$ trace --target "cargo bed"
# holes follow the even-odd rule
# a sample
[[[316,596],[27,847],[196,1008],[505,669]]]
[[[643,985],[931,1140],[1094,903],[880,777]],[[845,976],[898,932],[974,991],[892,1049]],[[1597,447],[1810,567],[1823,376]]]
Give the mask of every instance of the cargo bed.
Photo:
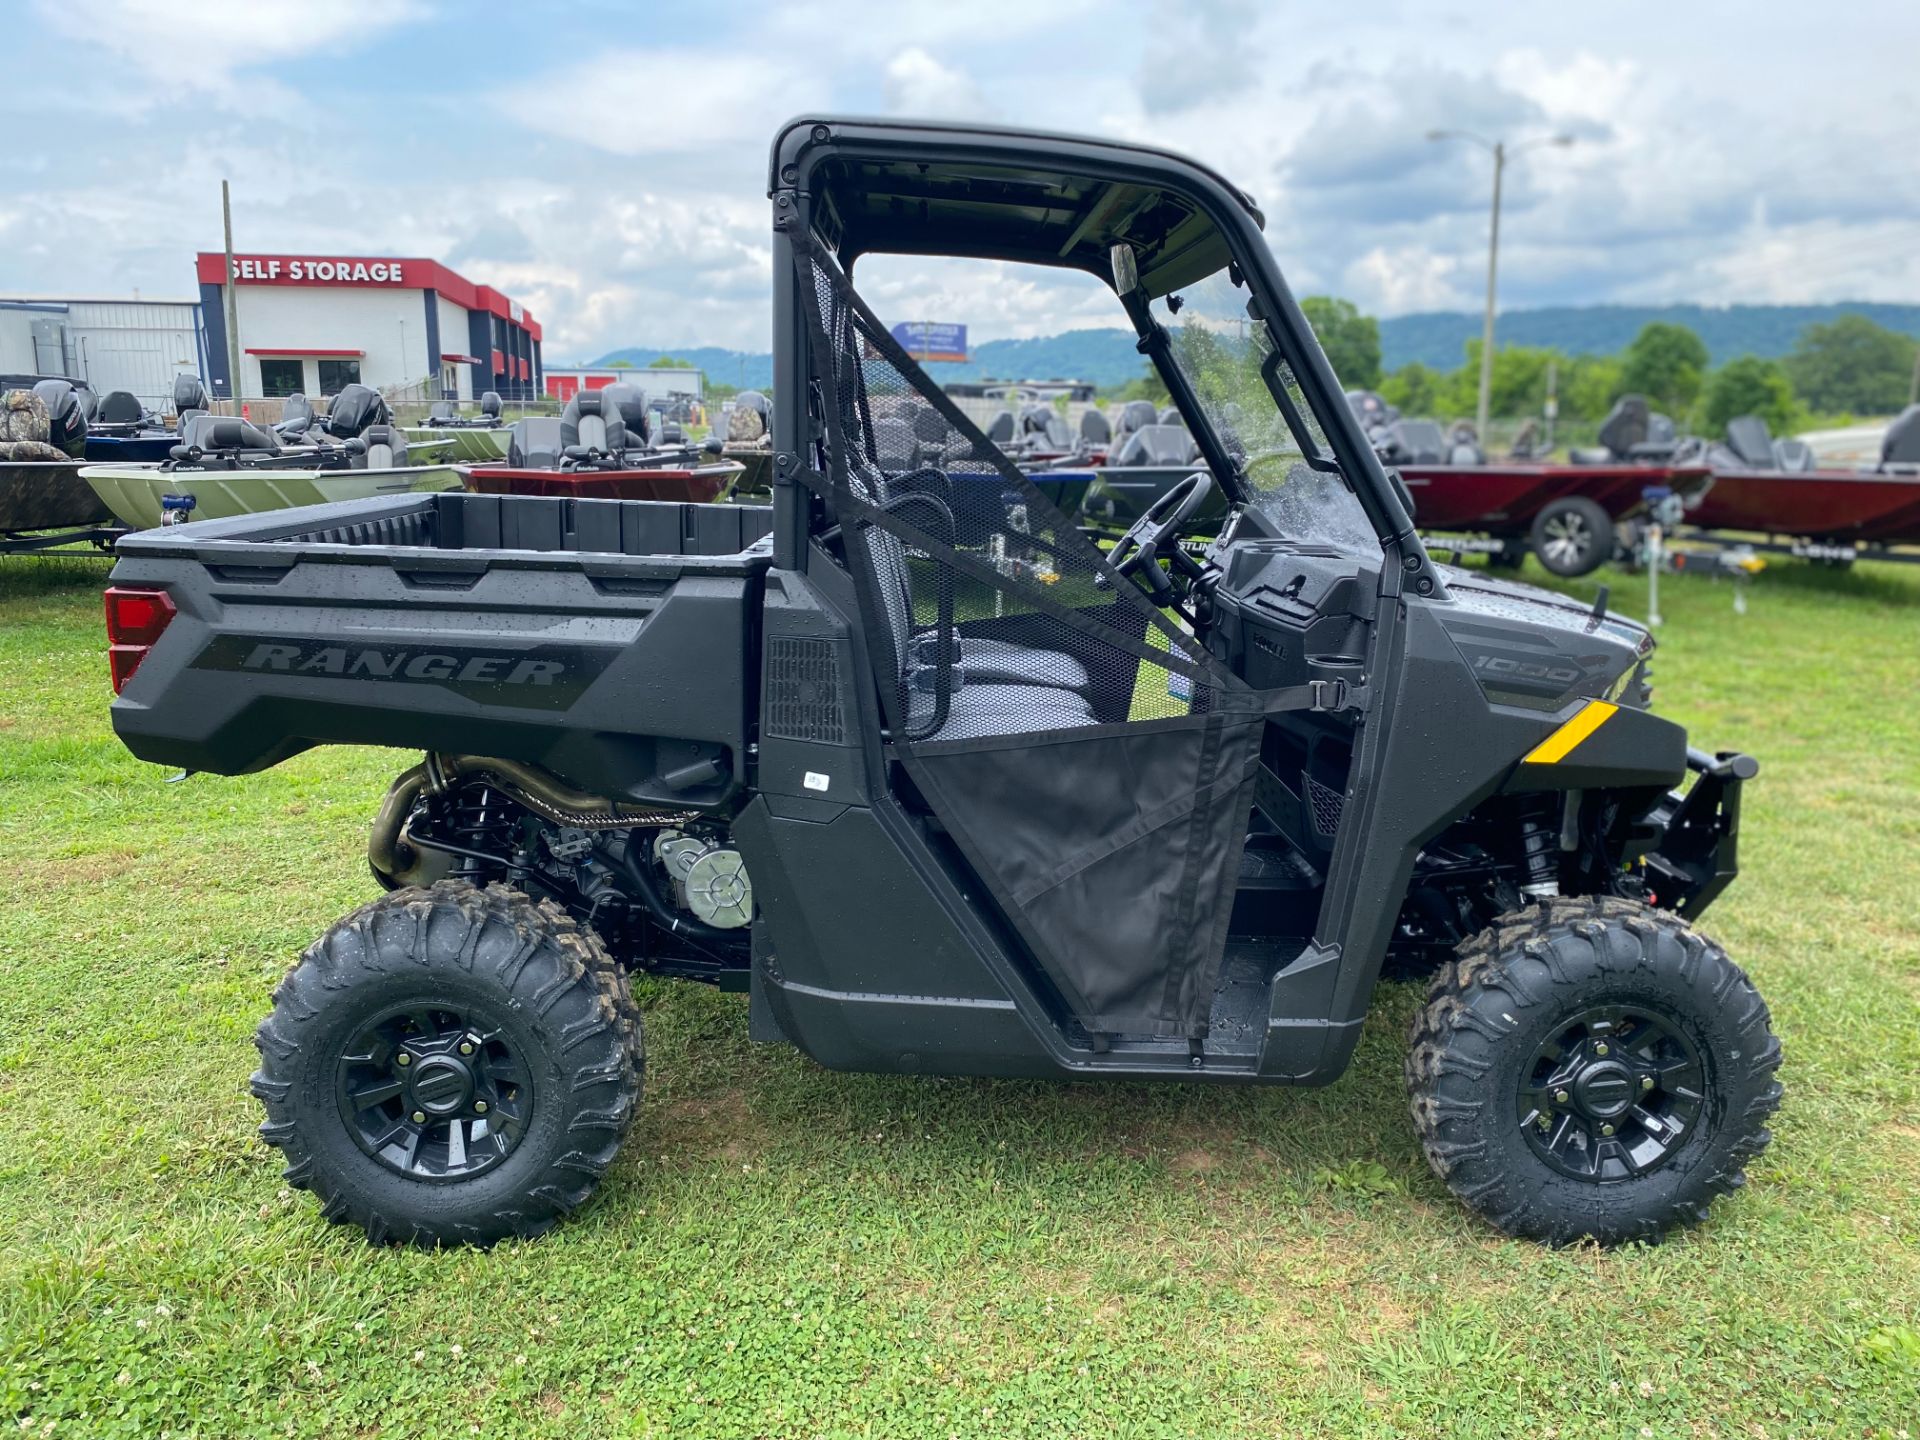
[[[218,774],[252,772],[319,743],[371,743],[519,759],[545,766],[584,790],[646,804],[703,807],[725,804],[744,782],[758,673],[749,660],[770,553],[771,508],[437,493],[348,502],[150,530],[120,540],[113,587],[164,591],[175,611],[112,707],[114,728],[140,758]]]

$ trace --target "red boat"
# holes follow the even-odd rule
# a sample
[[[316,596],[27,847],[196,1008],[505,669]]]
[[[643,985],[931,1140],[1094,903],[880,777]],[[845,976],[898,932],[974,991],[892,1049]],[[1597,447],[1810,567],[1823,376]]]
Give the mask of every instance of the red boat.
[[[745,467],[735,460],[689,467],[662,467],[547,469],[508,463],[457,467],[467,490],[475,493],[711,503],[729,498]]]
[[[1691,464],[1612,463],[1598,464],[1492,463],[1476,465],[1404,464],[1397,467],[1414,501],[1415,520],[1422,531],[1468,531],[1508,542],[1492,555],[1497,562],[1517,565],[1529,546],[1549,571],[1564,576],[1584,575],[1607,561],[1613,552],[1613,526],[1643,509],[1648,488],[1667,487],[1684,496],[1698,494],[1713,473],[1704,461]]]
[[[1705,456],[1713,466],[1713,481],[1707,492],[1685,508],[1682,523],[1698,530],[1750,532],[1770,537],[1773,548],[1844,563],[1854,557],[1854,548],[1920,544],[1920,414],[1920,407],[1910,407],[1886,431],[1880,468],[1873,470],[1815,470],[1799,441],[1772,441],[1762,420],[1748,416],[1730,422],[1724,442],[1710,447]],[[1920,559],[1917,555],[1903,554],[1883,558]]]

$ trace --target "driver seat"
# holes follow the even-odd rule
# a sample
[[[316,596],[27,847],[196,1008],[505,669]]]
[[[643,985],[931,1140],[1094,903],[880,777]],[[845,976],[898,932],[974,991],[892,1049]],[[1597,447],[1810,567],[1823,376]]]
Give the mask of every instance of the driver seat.
[[[1091,682],[1084,664],[1064,652],[1035,649],[1009,641],[950,634],[954,652],[947,718],[933,734],[916,738],[948,740],[1092,725],[1096,721],[1089,700],[1080,692]],[[905,543],[890,531],[871,526],[865,531],[863,547],[886,623],[888,663],[905,695],[908,728],[917,730],[937,712],[938,627],[916,627],[912,573]],[[949,493],[946,477],[938,471],[920,471],[919,478],[938,477],[938,485],[892,495],[886,476],[869,470],[863,479],[880,504],[916,526],[937,533],[952,511],[940,491]],[[930,511],[941,518],[930,523]]]

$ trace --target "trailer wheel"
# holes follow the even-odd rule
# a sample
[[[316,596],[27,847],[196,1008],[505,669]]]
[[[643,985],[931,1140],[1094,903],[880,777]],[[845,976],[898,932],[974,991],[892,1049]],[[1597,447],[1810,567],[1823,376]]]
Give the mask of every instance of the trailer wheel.
[[[1604,508],[1585,496],[1564,496],[1548,502],[1536,515],[1529,534],[1532,551],[1550,573],[1566,578],[1581,577],[1599,568],[1611,556],[1614,546],[1613,523]]]
[[[1554,899],[1507,916],[1463,945],[1434,981],[1414,1025],[1406,1070],[1415,1124],[1429,1162],[1457,1197],[1505,1233],[1557,1245],[1589,1237],[1603,1244],[1657,1239],[1669,1229],[1702,1221],[1712,1200],[1744,1185],[1744,1168],[1771,1140],[1767,1124],[1783,1093],[1774,1077],[1782,1056],[1766,1006],[1744,973],[1719,948],[1672,915],[1621,899]]]
[[[510,888],[450,880],[392,893],[343,918],[310,947],[276,991],[274,1009],[255,1034],[262,1061],[251,1086],[267,1112],[260,1136],[284,1153],[286,1183],[315,1193],[328,1220],[359,1225],[372,1243],[485,1246],[504,1238],[537,1236],[587,1200],[613,1158],[639,1101],[644,1055],[639,1016],[623,978],[592,936],[560,911]]]
[[[1498,549],[1487,553],[1486,564],[1489,569],[1517,572],[1523,568],[1529,549],[1528,541],[1519,539],[1507,539],[1502,541]]]

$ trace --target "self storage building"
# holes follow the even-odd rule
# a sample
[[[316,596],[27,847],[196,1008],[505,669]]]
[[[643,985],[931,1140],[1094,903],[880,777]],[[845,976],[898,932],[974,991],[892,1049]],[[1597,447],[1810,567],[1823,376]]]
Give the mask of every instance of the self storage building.
[[[426,259],[248,253],[234,256],[241,396],[332,395],[351,382],[386,389],[416,385],[423,394],[470,400],[491,389],[511,400],[540,394],[542,327],[518,302],[488,286],[475,284],[438,262]],[[203,251],[196,260],[207,339],[209,389],[217,398],[234,394],[227,332],[226,255]]]

